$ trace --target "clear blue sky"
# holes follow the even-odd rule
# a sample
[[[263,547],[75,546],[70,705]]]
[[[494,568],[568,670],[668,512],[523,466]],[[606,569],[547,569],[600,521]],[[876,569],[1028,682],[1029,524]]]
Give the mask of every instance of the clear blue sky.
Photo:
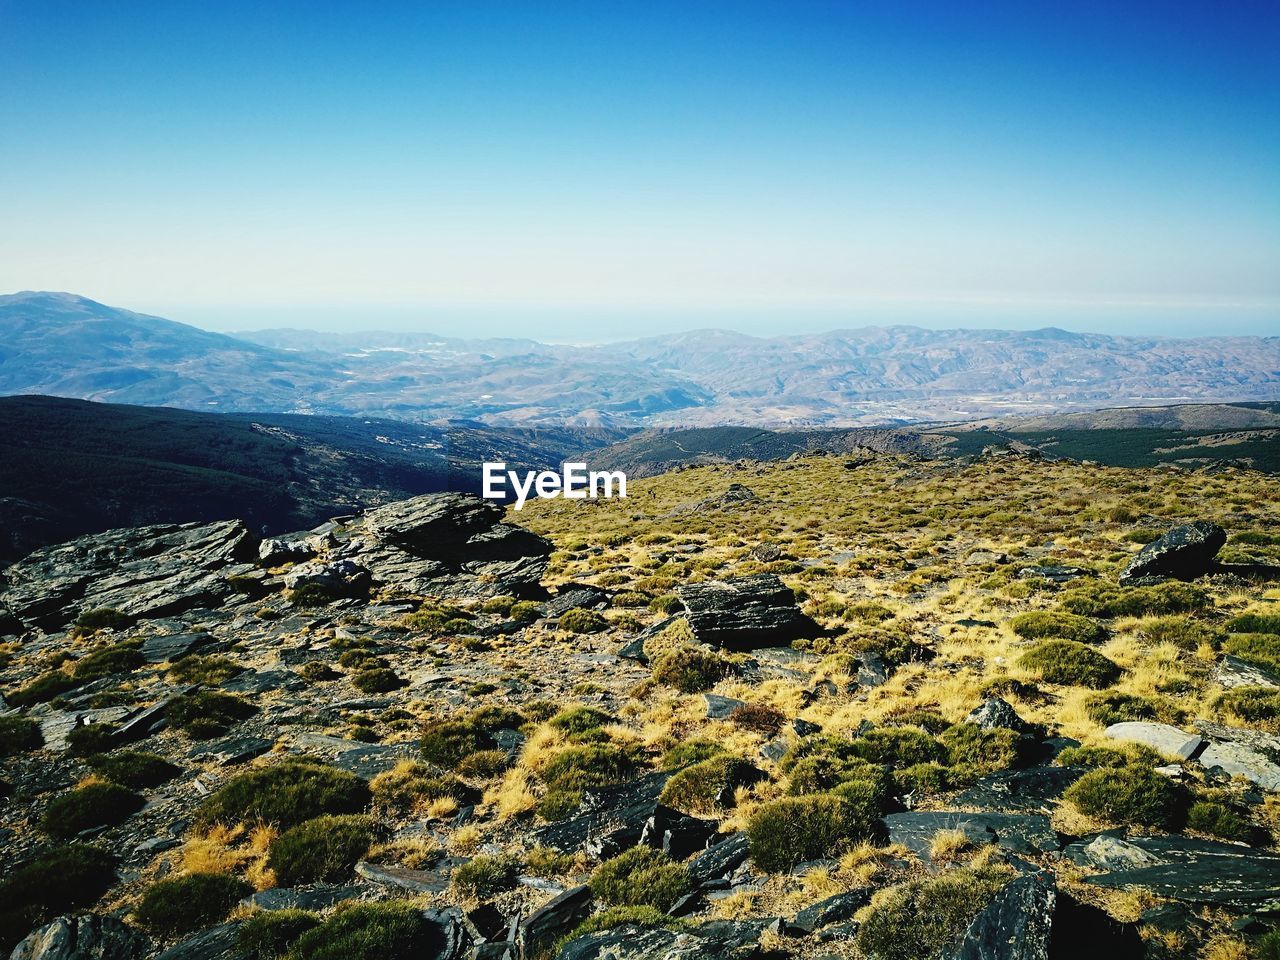
[[[889,322],[963,326],[1056,326],[1109,332],[1280,333],[1280,5],[1273,0],[1190,3],[733,2],[283,3],[0,1],[0,290],[58,289],[223,330],[264,326],[395,327],[601,340],[709,324],[770,333]]]

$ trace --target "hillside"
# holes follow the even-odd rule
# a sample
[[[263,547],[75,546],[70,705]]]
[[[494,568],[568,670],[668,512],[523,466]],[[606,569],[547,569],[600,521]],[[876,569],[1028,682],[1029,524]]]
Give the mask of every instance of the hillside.
[[[618,432],[501,430],[472,424],[429,426],[393,421],[279,414],[225,415],[34,396],[0,397],[0,563],[14,560],[39,546],[118,526],[238,518],[273,533],[310,527],[330,517],[425,492],[449,489],[479,492],[480,462],[496,458],[538,469],[555,466],[574,450],[618,438]]]
[[[635,482],[627,501],[533,502],[517,517],[464,496],[429,495],[352,516],[304,541],[262,544],[238,522],[120,530],[42,551],[6,570],[0,600],[6,657],[0,767],[10,797],[0,812],[10,870],[0,885],[0,946],[51,922],[19,955],[52,937],[115,944],[120,956],[255,958],[258,945],[407,942],[426,960],[712,957],[897,960],[966,956],[960,945],[1024,931],[1030,957],[1243,957],[1276,942],[1266,912],[1280,897],[1280,607],[1280,490],[1247,471],[1181,474],[1010,458],[971,462],[840,455],[700,467]]]
[[[105,401],[236,412],[287,412],[429,421],[460,419],[504,426],[636,427],[723,426],[830,428],[903,425],[1094,409],[1104,405],[1197,401],[1274,401],[1280,386],[1280,337],[1157,338],[1117,337],[1061,331],[928,330],[900,325],[764,338],[714,330],[591,346],[543,344],[527,339],[462,339],[419,333],[364,332],[339,335],[281,329],[228,336],[111,307],[75,295],[28,292],[0,297],[0,394],[43,393]]]

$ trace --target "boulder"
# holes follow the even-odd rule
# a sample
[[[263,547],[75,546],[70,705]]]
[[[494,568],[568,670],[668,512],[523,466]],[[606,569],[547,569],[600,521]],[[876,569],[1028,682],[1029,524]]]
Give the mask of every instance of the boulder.
[[[1004,886],[972,921],[957,943],[942,952],[942,960],[1049,960],[1057,893],[1053,877],[1040,874],[1029,874],[1014,879]]]
[[[543,605],[543,616],[549,619],[557,619],[569,610],[577,608],[595,610],[608,606],[609,596],[605,591],[595,586],[578,584],[567,584],[560,587],[552,598]]]
[[[822,629],[798,608],[793,591],[774,574],[760,574],[736,579],[688,584],[677,587],[675,592],[684,609],[684,616],[698,642],[734,649],[747,649],[757,646],[774,646],[803,637],[817,636]]]
[[[1117,740],[1142,744],[1165,756],[1175,756],[1182,760],[1192,759],[1204,744],[1203,738],[1194,734],[1189,734],[1172,725],[1142,721],[1127,721],[1110,725],[1104,732],[1107,737]]]
[[[686,865],[692,882],[699,887],[708,887],[721,884],[726,885],[729,876],[746,861],[749,855],[749,843],[745,833],[737,833],[715,844],[689,861]]]
[[[81,612],[110,607],[136,619],[162,617],[203,606],[215,606],[232,592],[222,573],[224,568],[256,555],[257,543],[240,521],[223,521],[210,524],[161,525],[113,530],[37,550],[4,572],[5,587],[0,602],[26,626],[51,630],[69,626]]]
[[[628,924],[580,937],[566,944],[557,956],[557,960],[753,960],[763,956],[758,943],[767,923],[754,921],[722,921],[709,923],[691,929],[679,931]]]
[[[294,563],[307,560],[315,556],[317,550],[305,539],[265,539],[259,546],[258,558],[260,563],[269,567],[287,563]]]
[[[1280,677],[1265,669],[1230,655],[1224,655],[1215,666],[1212,679],[1227,689],[1239,687],[1253,687],[1280,688]]]
[[[114,917],[94,914],[84,914],[77,916],[62,916],[32,932],[14,948],[10,960],[135,960],[150,952],[146,938]]]
[[[658,849],[676,860],[684,860],[692,854],[705,849],[717,832],[718,822],[697,818],[659,804],[653,815],[646,821],[638,843]]]
[[[994,812],[1050,813],[1065,790],[1083,775],[1083,769],[1057,766],[1039,766],[1018,770],[1004,771],[979,779],[954,799],[954,805]]]
[[[1142,549],[1126,566],[1119,575],[1120,584],[1125,585],[1150,577],[1167,577],[1190,580],[1209,572],[1214,559],[1226,541],[1227,535],[1223,527],[1208,521],[1195,521],[1172,529],[1154,541],[1145,545]]]
[[[1210,743],[1196,759],[1208,770],[1220,770],[1228,776],[1239,776],[1271,792],[1280,792],[1280,766],[1265,754],[1242,743]]]
[[[658,810],[658,798],[671,774],[658,770],[630,783],[584,790],[579,810],[572,817],[534,829],[530,835],[535,844],[541,844],[562,852],[572,853],[585,848],[594,856],[603,859],[639,842],[647,822]]]
[[[452,871],[457,861],[445,860],[428,870],[419,870],[388,865],[374,864],[362,861],[356,864],[355,871],[357,875],[376,884],[417,894],[439,894],[449,889]]]
[[[472,535],[489,529],[502,520],[504,509],[496,503],[460,493],[450,492],[424,495],[388,504],[366,512],[364,516],[364,526],[377,539],[430,551],[442,544],[464,542]]]
[[[200,649],[208,646],[214,642],[213,637],[207,633],[202,631],[149,636],[143,642],[140,651],[144,659],[149,663],[156,664],[176,661]]]
[[[589,886],[582,885],[565,891],[531,914],[518,928],[517,940],[520,956],[527,958],[535,956],[537,951],[551,945],[562,936],[570,931],[588,915],[593,900]]]
[[[1018,715],[1015,709],[1006,701],[999,697],[989,697],[966,716],[965,721],[986,730],[1007,729],[1022,734],[1031,732],[1032,727]]]
[[[788,923],[788,928],[804,933],[809,934],[821,928],[851,920],[856,913],[870,902],[871,890],[856,890],[852,892],[837,894],[801,910]]]
[[[330,561],[316,560],[300,563],[284,574],[283,579],[286,589],[295,590],[310,587],[320,588],[335,596],[359,596],[368,586],[369,572],[353,560],[344,558]]]
[[[238,923],[232,922],[208,928],[198,932],[170,947],[159,954],[156,960],[243,960],[243,956],[238,947]]]
[[[746,705],[745,701],[733,698],[712,694],[702,694],[706,706],[705,715],[707,719],[726,719],[737,710]]]
[[[1200,904],[1208,904],[1247,910],[1268,908],[1280,901],[1280,855],[1256,850],[1243,846],[1171,835],[1129,838],[1126,843],[1151,856],[1156,862],[1142,866],[1119,869],[1086,878],[1086,882],[1109,888],[1144,890],[1158,897]]]

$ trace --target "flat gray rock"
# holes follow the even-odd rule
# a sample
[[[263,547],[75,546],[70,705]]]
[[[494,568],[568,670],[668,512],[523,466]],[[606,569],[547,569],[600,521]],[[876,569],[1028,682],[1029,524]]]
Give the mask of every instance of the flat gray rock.
[[[1203,738],[1194,734],[1189,734],[1172,725],[1142,721],[1128,721],[1110,725],[1104,732],[1107,737],[1120,741],[1140,743],[1149,747],[1164,756],[1175,756],[1183,760],[1191,759],[1204,744]]]
[[[771,646],[820,633],[820,627],[799,609],[793,591],[774,574],[761,574],[735,579],[688,584],[677,587],[675,592],[684,609],[684,617],[698,641],[719,647],[747,649],[757,646]]]
[[[213,637],[206,632],[187,632],[183,633],[150,636],[145,639],[140,651],[144,659],[149,663],[156,664],[176,661],[200,649],[208,646],[214,642]]]
[[[62,916],[32,932],[14,948],[10,960],[135,960],[149,952],[149,943],[144,935],[113,917],[94,914],[83,914],[76,916]]]
[[[1280,677],[1262,668],[1230,655],[1225,655],[1216,663],[1213,674],[1213,680],[1228,689],[1239,687],[1253,687],[1280,688]]]
[[[747,705],[745,701],[712,694],[703,694],[706,708],[705,715],[708,719],[726,719],[736,710]]]
[[[1062,844],[1048,817],[1039,814],[912,811],[886,815],[883,820],[891,842],[900,843],[918,855],[927,858],[934,836],[941,831],[958,830],[975,844],[995,843],[1002,848],[1015,852],[1054,852],[1061,849]]]
[[[1210,743],[1198,757],[1198,761],[1208,770],[1218,769],[1230,776],[1238,776],[1250,781],[1268,791],[1275,792],[1280,791],[1280,766],[1263,753],[1242,743]]]
[[[998,891],[987,906],[976,916],[958,942],[942,952],[942,960],[1049,960],[1057,900],[1056,884],[1051,876],[1029,874],[1014,879]]]
[[[1127,843],[1155,857],[1158,862],[1147,866],[1116,870],[1086,878],[1086,882],[1109,888],[1146,890],[1156,896],[1193,903],[1217,905],[1246,910],[1265,910],[1280,907],[1280,855],[1259,851],[1243,846],[1176,836],[1162,837],[1131,837]]]
[[[430,870],[417,870],[387,865],[373,864],[362,861],[356,864],[355,872],[362,878],[381,885],[420,894],[442,893],[449,888],[451,875],[456,862],[449,860]]]

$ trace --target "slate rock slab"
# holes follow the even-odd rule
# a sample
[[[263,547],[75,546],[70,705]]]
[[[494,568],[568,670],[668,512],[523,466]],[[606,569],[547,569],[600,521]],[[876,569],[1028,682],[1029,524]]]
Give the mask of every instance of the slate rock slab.
[[[259,694],[275,690],[281,690],[295,692],[306,688],[310,685],[299,675],[292,670],[247,671],[227,680],[221,685],[224,690],[235,693]]]
[[[1126,742],[1135,742],[1149,747],[1164,756],[1175,756],[1183,760],[1192,759],[1204,744],[1203,738],[1194,734],[1189,734],[1176,727],[1166,724],[1142,721],[1128,721],[1114,724],[1106,728],[1104,734],[1109,738]]]
[[[628,924],[575,939],[566,945],[557,956],[557,960],[700,960],[748,960],[762,956],[758,942],[768,922],[742,921],[711,922],[686,931],[644,927]]]
[[[1154,541],[1145,545],[1142,549],[1126,566],[1119,575],[1119,584],[1124,585],[1150,577],[1168,577],[1190,580],[1209,572],[1214,559],[1227,540],[1225,529],[1210,521],[1195,521],[1172,529]]]
[[[530,831],[533,842],[567,853],[575,852],[589,845],[621,848],[638,843],[646,822],[656,811],[660,794],[670,776],[667,772],[657,771],[629,783],[587,790],[575,816]]]
[[[1225,655],[1216,664],[1212,676],[1213,680],[1228,689],[1239,687],[1255,687],[1280,688],[1280,677],[1267,670],[1230,655]]]
[[[62,916],[32,932],[14,948],[10,960],[134,960],[149,952],[149,943],[142,934],[113,917],[93,914],[84,914],[77,916]]]
[[[272,888],[254,893],[243,899],[240,904],[245,907],[272,911],[288,909],[300,909],[314,911],[326,909],[346,900],[358,898],[369,888],[353,884],[335,886],[316,886],[302,889],[296,888]]]
[[[1225,743],[1210,743],[1196,759],[1208,770],[1220,770],[1228,776],[1238,776],[1250,781],[1268,791],[1275,792],[1280,791],[1280,765],[1270,759],[1265,754],[1242,743],[1229,742]]]
[[[727,884],[728,877],[745,862],[749,855],[749,842],[745,833],[737,833],[715,844],[689,861],[686,866],[693,883],[701,888],[721,883]]]
[[[1051,766],[1043,766],[997,773],[978,780],[952,800],[954,805],[996,812],[1041,812],[1048,813],[1068,787],[1081,777],[1085,771],[1078,768]]]
[[[712,694],[703,694],[706,709],[705,716],[709,719],[726,719],[739,708],[746,706],[745,701],[733,698]]]
[[[365,879],[381,885],[420,894],[445,892],[449,887],[452,871],[457,862],[449,858],[429,870],[417,870],[387,865],[373,864],[361,861],[355,867],[356,874]]]
[[[141,654],[148,663],[156,664],[176,661],[196,651],[212,644],[215,640],[210,634],[203,632],[182,633],[150,636],[145,639],[140,649]]]
[[[569,610],[577,608],[586,609],[600,609],[608,605],[609,595],[602,589],[591,585],[567,584],[558,589],[557,593],[543,605],[543,616],[548,619],[557,619]]]
[[[163,951],[155,960],[225,960],[239,960],[242,956],[238,948],[238,923],[232,922],[208,928],[198,932]]]
[[[1015,852],[1056,852],[1063,846],[1046,815],[1007,813],[923,812],[913,811],[886,815],[883,820],[891,842],[900,843],[920,856],[927,857],[935,834],[944,830],[959,830],[974,844],[994,843],[1002,848]]]
[[[986,730],[1007,729],[1021,734],[1031,732],[1031,725],[1021,718],[1011,704],[999,697],[989,697],[966,716],[965,721]]]
[[[194,748],[188,755],[191,759],[213,762],[223,766],[232,766],[247,762],[271,750],[274,742],[265,738],[250,736],[237,736],[203,743]]]
[[[787,925],[806,933],[812,933],[818,929],[851,920],[855,913],[870,902],[871,896],[870,890],[857,890],[852,892],[837,894],[801,910]]]
[[[972,921],[958,943],[942,952],[942,960],[1049,960],[1057,893],[1053,877],[1040,874],[1029,874],[1014,879],[1002,888]]]
[[[748,649],[758,646],[775,646],[803,637],[815,636],[822,632],[817,623],[800,611],[793,592],[775,574],[761,574],[748,577],[681,585],[674,592],[684,608],[684,616],[698,642],[733,649]]]
[[[520,957],[532,957],[541,948],[549,945],[586,918],[591,908],[592,896],[589,886],[583,885],[567,890],[531,914],[519,927],[517,937]]]
[[[1156,858],[1158,862],[1147,866],[1116,870],[1087,878],[1088,883],[1110,888],[1146,890],[1156,896],[1193,903],[1208,904],[1254,911],[1280,909],[1280,856],[1242,846],[1176,836],[1130,838],[1125,842]]]

